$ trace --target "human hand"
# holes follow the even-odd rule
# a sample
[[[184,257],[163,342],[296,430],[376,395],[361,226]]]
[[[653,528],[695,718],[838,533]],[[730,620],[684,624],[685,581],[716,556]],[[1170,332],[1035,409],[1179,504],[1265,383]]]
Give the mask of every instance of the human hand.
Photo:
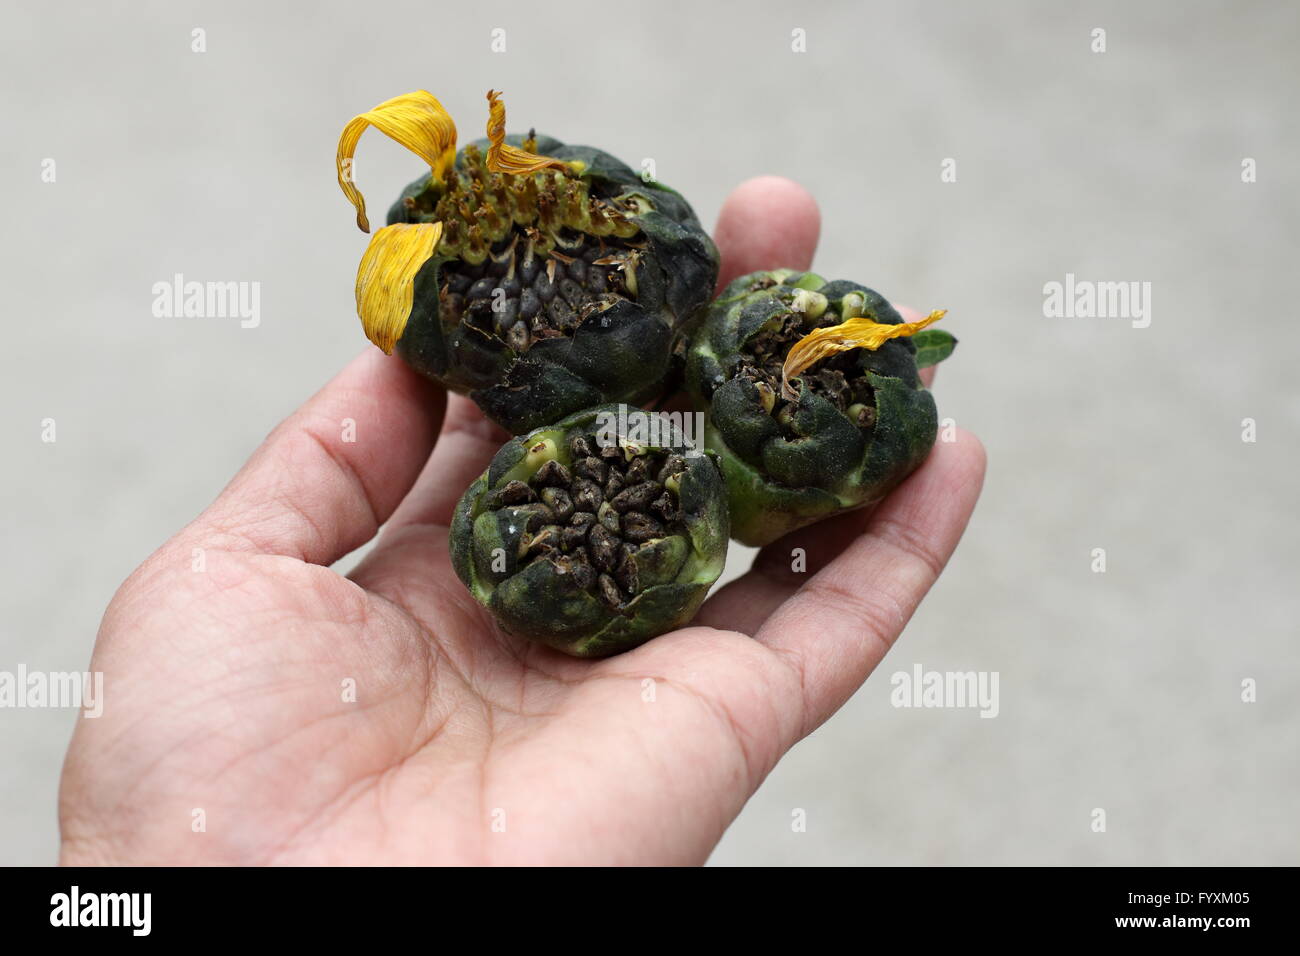
[[[143,564],[121,587],[104,616],[90,668],[105,673],[103,716],[79,721],[66,760],[60,793],[61,862],[150,864],[701,863],[780,757],[848,700],[891,646],[955,548],[980,492],[985,455],[973,435],[936,444],[927,461],[882,504],[804,529],[761,550],[751,571],[711,596],[694,624],[612,659],[579,661],[501,633],[450,568],[446,528],[457,499],[507,437],[469,403],[419,378],[400,361],[370,348],[269,436],[213,504]],[[716,232],[725,281],[759,268],[808,268],[817,240],[819,214],[809,194],[786,180],[763,178],[743,184],[726,200]],[[376,535],[377,545],[347,578],[328,566]],[[807,572],[791,573],[791,549],[806,549]],[[342,441],[342,420],[355,420],[355,442]]]

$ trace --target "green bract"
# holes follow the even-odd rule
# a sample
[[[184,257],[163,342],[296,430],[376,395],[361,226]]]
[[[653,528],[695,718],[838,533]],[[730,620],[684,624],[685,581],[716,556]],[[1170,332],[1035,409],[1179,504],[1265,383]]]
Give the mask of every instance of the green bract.
[[[490,171],[485,161],[486,139],[465,147],[445,176],[428,175],[411,184],[388,213],[388,224],[439,222],[443,230],[436,252],[415,277],[412,309],[395,350],[418,371],[472,397],[487,415],[515,434],[539,427],[584,408],[612,400],[638,404],[658,398],[679,372],[686,328],[699,316],[712,293],[718,269],[718,253],[686,200],[668,187],[643,181],[631,168],[601,150],[538,136],[528,147],[573,167],[512,175]],[[505,142],[517,146],[525,141],[514,135]]]
[[[586,410],[507,442],[495,455],[487,471],[463,494],[454,514],[449,545],[456,572],[476,599],[489,608],[505,630],[576,656],[600,657],[626,650],[689,622],[723,569],[728,541],[728,512],[724,485],[713,458],[689,448],[680,430],[666,417],[621,405],[612,404]]]
[[[789,381],[789,400],[782,393],[782,365],[792,346],[809,332],[859,317],[890,326],[903,319],[881,295],[852,281],[827,281],[813,274],[784,271],[751,273],[732,282],[710,309],[690,348],[685,379],[698,408],[707,414],[706,447],[718,454],[727,484],[733,537],[748,545],[763,545],[826,516],[877,502],[924,460],[936,438],[937,418],[933,397],[920,383],[918,369],[950,354],[956,340],[943,330],[925,328],[910,338],[891,338],[875,349],[852,348],[819,361]]]

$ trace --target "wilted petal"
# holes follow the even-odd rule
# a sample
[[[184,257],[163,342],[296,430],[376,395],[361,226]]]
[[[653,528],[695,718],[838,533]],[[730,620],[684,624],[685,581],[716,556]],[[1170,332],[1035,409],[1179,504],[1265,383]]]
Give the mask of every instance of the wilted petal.
[[[489,145],[486,158],[487,168],[494,172],[510,174],[526,174],[549,168],[554,168],[571,172],[581,170],[583,164],[577,161],[569,162],[543,156],[505,144],[505,108],[498,91],[490,90],[487,95],[490,108],[487,130]]]
[[[796,376],[817,362],[834,354],[856,348],[877,349],[889,339],[910,336],[940,319],[946,314],[946,310],[935,310],[925,318],[916,322],[895,324],[877,323],[868,318],[859,316],[848,320],[837,326],[816,329],[795,343],[787,354],[782,371],[782,392],[790,401],[797,397],[788,384],[789,379]]]
[[[420,269],[433,255],[443,231],[442,223],[392,224],[376,232],[362,257],[356,280],[356,296],[357,310],[367,337],[386,353],[390,354],[404,330],[411,313],[414,295],[414,280]]]
[[[339,185],[357,211],[357,222],[362,231],[369,232],[364,199],[352,180],[351,165],[359,139],[367,127],[372,126],[427,161],[435,177],[441,177],[455,159],[457,135],[454,122],[438,100],[426,91],[419,90],[393,98],[354,118],[345,126],[339,141],[336,158]]]

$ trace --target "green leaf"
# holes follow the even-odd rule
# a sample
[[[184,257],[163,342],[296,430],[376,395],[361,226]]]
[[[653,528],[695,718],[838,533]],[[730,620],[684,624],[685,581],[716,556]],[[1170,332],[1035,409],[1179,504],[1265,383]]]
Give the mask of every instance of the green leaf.
[[[912,336],[912,341],[916,347],[916,365],[918,369],[923,369],[937,364],[951,354],[958,341],[953,335],[942,329],[926,328]]]

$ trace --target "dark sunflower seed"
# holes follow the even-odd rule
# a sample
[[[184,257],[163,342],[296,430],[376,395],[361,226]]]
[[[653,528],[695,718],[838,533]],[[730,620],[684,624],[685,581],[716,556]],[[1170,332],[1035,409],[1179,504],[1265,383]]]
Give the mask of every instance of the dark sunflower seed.
[[[604,461],[593,456],[589,456],[576,462],[574,466],[574,473],[603,485],[607,477],[608,470]]]
[[[492,323],[494,332],[500,337],[504,339],[510,328],[514,325],[517,320],[517,303],[516,308],[508,311],[504,309],[492,312]]]
[[[664,464],[659,471],[657,476],[657,481],[662,484],[666,482],[668,478],[685,470],[686,464],[684,457],[676,454],[671,454],[667,458]]]
[[[588,545],[592,565],[601,571],[612,572],[617,565],[619,540],[601,524],[594,524],[588,534]]]
[[[576,312],[564,298],[556,297],[547,304],[546,313],[551,319],[555,327],[563,330],[575,327],[578,320]]]
[[[573,279],[566,277],[559,280],[558,287],[559,294],[568,304],[571,308],[576,310],[581,304],[585,297],[583,288]]]
[[[519,301],[519,313],[522,318],[527,319],[531,319],[538,315],[541,309],[541,299],[533,289],[529,288],[522,291]]]
[[[604,495],[599,485],[585,478],[575,478],[572,487],[572,496],[575,507],[578,511],[595,513],[604,501]]]
[[[607,574],[601,574],[598,579],[598,590],[603,601],[612,608],[619,608],[622,604],[622,597],[614,580]]]
[[[573,502],[568,492],[564,488],[548,487],[541,492],[541,500],[552,510],[558,522],[564,522],[568,521],[574,510]]]
[[[563,529],[561,533],[561,541],[562,545],[565,550],[572,551],[580,546],[585,539],[587,531],[585,526],[578,527],[570,526]]]
[[[522,321],[517,321],[509,330],[506,335],[506,343],[514,352],[522,352],[526,350],[529,344],[530,338],[530,334],[526,323]]]
[[[535,492],[524,481],[512,480],[505,485],[500,491],[501,502],[506,505],[514,505],[532,502],[537,500]]]
[[[664,521],[669,523],[675,520],[679,514],[671,495],[664,491],[651,505],[650,509]]]
[[[663,527],[661,523],[648,515],[638,512],[627,512],[622,519],[622,534],[625,539],[632,542],[641,543],[663,536]]]
[[[530,480],[532,484],[539,486],[547,486],[567,489],[572,479],[568,469],[559,460],[549,459],[534,474]]]
[[[466,300],[463,294],[450,292],[440,298],[440,307],[446,310],[448,318],[454,316],[458,317],[465,309]]]
[[[645,456],[638,456],[630,462],[625,472],[625,477],[628,484],[633,485],[646,481],[649,477],[649,470],[648,461]]]
[[[605,502],[600,508],[597,515],[598,520],[611,534],[618,535],[620,531],[620,526],[619,513],[612,508],[609,502]]]
[[[575,584],[584,590],[590,590],[596,582],[597,578],[596,572],[588,563],[582,562],[574,562],[571,566],[571,571]]]
[[[548,276],[545,271],[540,271],[532,286],[543,303],[549,302],[555,298],[557,290],[556,285]]]
[[[639,593],[639,578],[636,560],[629,553],[624,552],[615,572],[615,576],[622,589],[632,595]]]
[[[626,488],[614,496],[609,502],[613,509],[620,513],[631,511],[645,511],[660,493],[662,487],[653,482],[646,481]]]

